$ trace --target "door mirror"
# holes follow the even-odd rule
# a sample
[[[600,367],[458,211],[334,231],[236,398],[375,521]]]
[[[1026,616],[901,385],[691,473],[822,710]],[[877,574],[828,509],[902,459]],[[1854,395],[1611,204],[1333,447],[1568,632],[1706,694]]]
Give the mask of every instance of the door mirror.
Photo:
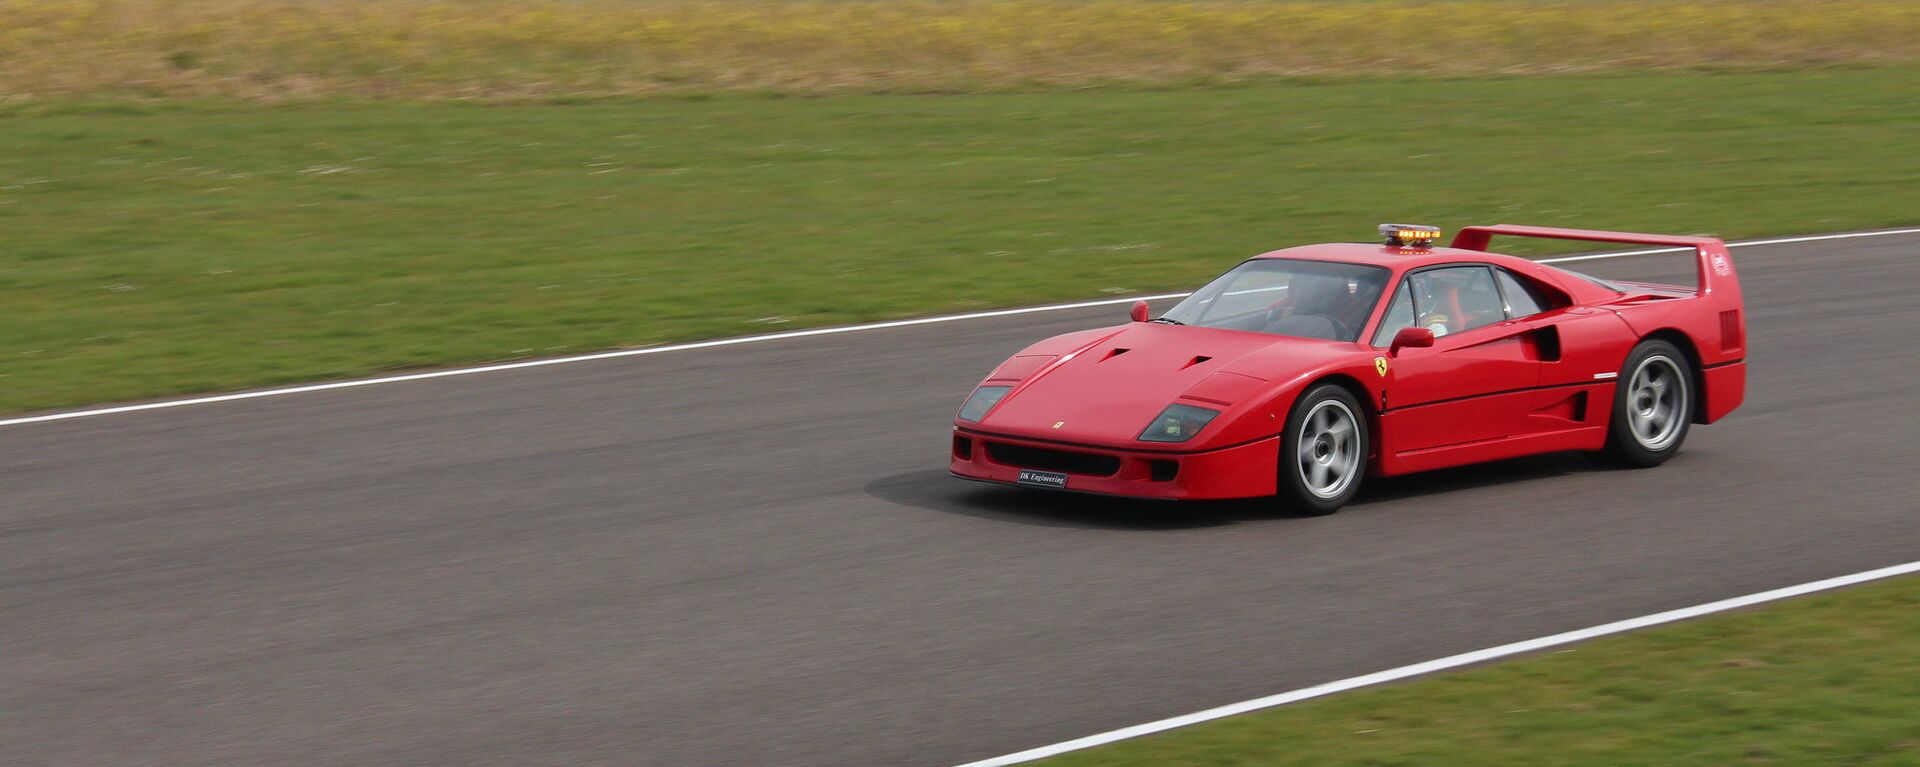
[[[1150,309],[1147,301],[1136,301],[1132,306],[1130,312],[1130,317],[1133,322],[1147,322],[1150,316]]]
[[[1435,336],[1432,330],[1424,327],[1406,327],[1398,331],[1392,340],[1389,351],[1390,356],[1396,356],[1402,348],[1425,348],[1432,347],[1435,342]]]

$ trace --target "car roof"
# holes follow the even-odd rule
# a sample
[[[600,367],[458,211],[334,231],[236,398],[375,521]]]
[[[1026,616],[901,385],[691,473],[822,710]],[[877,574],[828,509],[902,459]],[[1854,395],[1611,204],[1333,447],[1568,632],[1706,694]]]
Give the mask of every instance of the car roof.
[[[1286,248],[1257,255],[1254,259],[1294,259],[1367,264],[1399,269],[1418,268],[1424,266],[1462,261],[1503,262],[1516,258],[1484,251],[1439,247],[1410,247],[1392,246],[1375,243],[1323,243]]]
[[[1435,246],[1427,247],[1392,246],[1376,243],[1323,243],[1292,247],[1260,254],[1251,259],[1293,259],[1371,265],[1392,269],[1398,274],[1430,266],[1464,262],[1495,264],[1546,282],[1577,303],[1588,303],[1618,294],[1575,274],[1520,257],[1485,251]]]

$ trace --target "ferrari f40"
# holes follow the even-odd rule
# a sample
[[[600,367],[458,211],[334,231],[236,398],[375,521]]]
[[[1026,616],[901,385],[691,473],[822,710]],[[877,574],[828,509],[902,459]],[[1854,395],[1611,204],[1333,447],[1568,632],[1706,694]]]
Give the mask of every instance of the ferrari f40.
[[[1744,399],[1747,338],[1740,284],[1725,243],[1713,238],[1506,225],[1466,227],[1445,247],[1436,246],[1438,228],[1383,224],[1384,244],[1320,244],[1283,249],[1247,259],[1155,318],[1144,302],[1134,305],[1131,324],[1063,334],[1034,344],[1001,363],[966,397],[953,424],[950,470],[958,478],[1058,490],[1159,499],[1273,498],[1301,514],[1330,514],[1352,499],[1368,476],[1388,476],[1554,451],[1586,451],[1618,465],[1650,468],[1676,454],[1692,426],[1716,422]],[[1487,249],[1496,235],[1657,246],[1692,253],[1697,262],[1695,285],[1610,281]]]

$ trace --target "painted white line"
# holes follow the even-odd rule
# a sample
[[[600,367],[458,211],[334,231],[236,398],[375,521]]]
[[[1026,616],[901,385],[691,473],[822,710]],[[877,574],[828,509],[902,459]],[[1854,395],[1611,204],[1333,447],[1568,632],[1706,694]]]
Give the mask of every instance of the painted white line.
[[[999,767],[1018,764],[1245,713],[1530,652],[1576,642],[1735,609],[1896,576],[1920,573],[1920,561],[1916,561],[1654,614],[1470,652],[1260,698],[969,763],[958,767]]]
[[[1665,253],[1686,252],[1694,249],[1684,247],[1660,248],[1562,257],[1535,259],[1540,263],[1562,263],[1615,258]],[[1728,246],[1733,247],[1733,243]]]
[[[364,379],[360,379],[119,406],[113,406],[2,419],[0,427],[12,426],[306,393],[401,382],[435,379],[619,358],[875,330],[1116,305],[1137,301],[1182,298],[1191,293],[1183,292],[1017,308],[854,325],[832,327],[577,355]],[[1897,235],[1920,234],[1920,228],[1816,235],[1729,243],[1730,248]],[[1686,248],[1664,248],[1545,259],[1541,263],[1558,263],[1684,251]]]
[[[1801,236],[1747,241],[1728,243],[1729,248],[1773,245],[1820,241],[1913,234],[1920,234],[1920,228],[1908,228],[1859,232]],[[1539,263],[1563,263],[1653,254],[1691,251],[1691,248],[1673,247],[1540,259]]]
[[[0,427],[270,397],[410,381],[433,379],[627,357],[872,330],[1112,305],[1144,300],[1150,301],[1183,297],[1189,293],[1175,293],[1088,301],[1075,303],[988,311],[965,314],[918,318],[860,325],[821,328],[662,346],[617,350],[597,353],[383,377],[332,382],[229,394],[55,413],[0,420]]]

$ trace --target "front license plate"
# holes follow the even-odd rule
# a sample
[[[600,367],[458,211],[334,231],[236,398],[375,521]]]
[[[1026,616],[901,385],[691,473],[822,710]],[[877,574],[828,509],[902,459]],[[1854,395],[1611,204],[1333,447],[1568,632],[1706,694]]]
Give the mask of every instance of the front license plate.
[[[1016,480],[1017,484],[1056,489],[1066,489],[1068,475],[1063,473],[1048,472],[1027,470],[1021,470]]]

